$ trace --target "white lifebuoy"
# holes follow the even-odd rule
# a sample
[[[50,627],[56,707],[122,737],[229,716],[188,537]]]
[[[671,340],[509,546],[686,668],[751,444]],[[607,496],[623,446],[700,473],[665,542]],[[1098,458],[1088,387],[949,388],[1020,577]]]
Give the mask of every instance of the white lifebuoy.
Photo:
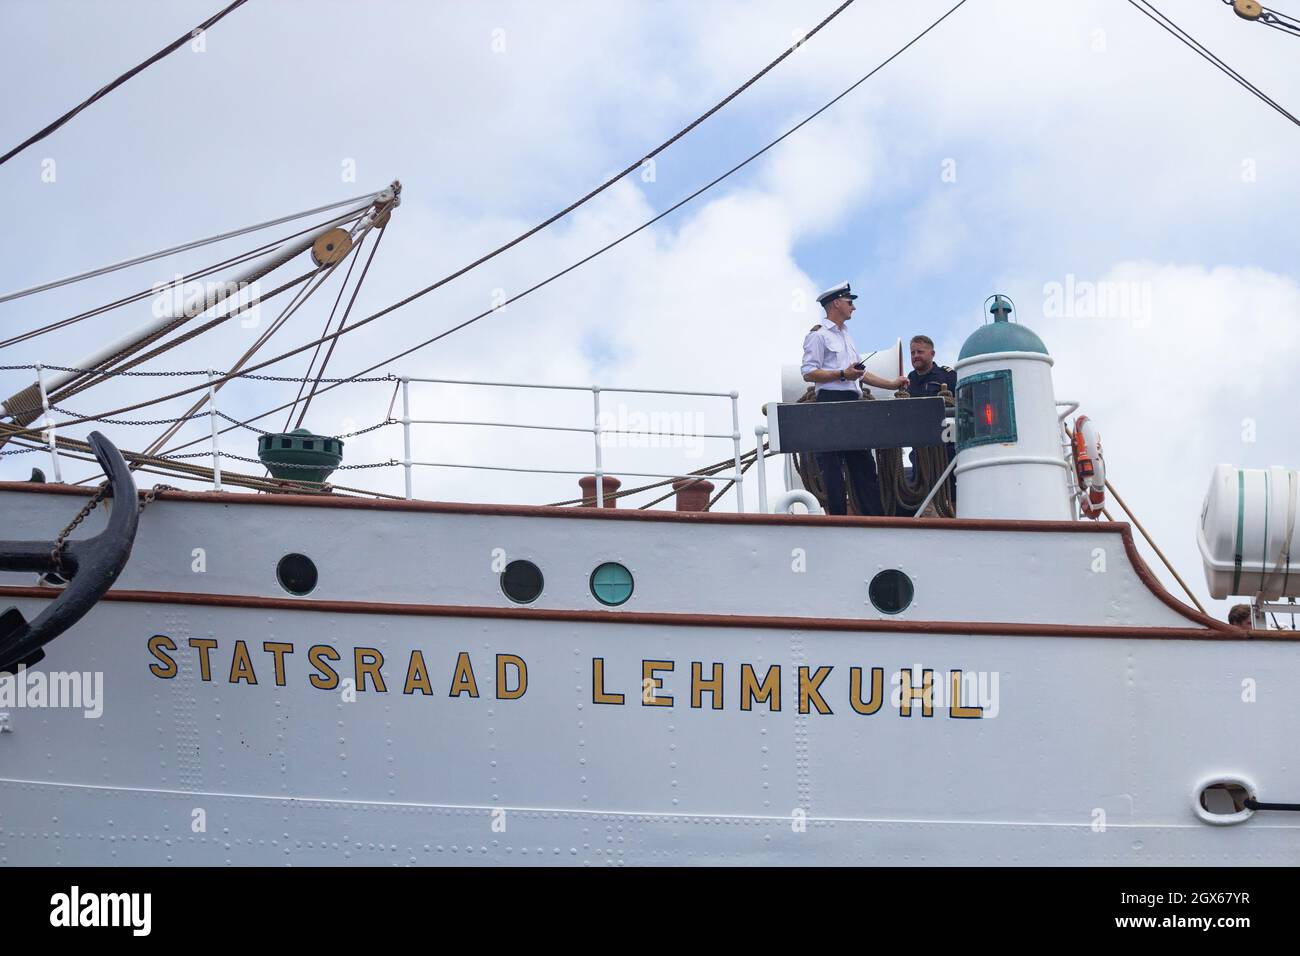
[[[815,495],[803,489],[793,489],[780,495],[772,506],[773,513],[780,514],[784,513],[793,514],[801,513],[793,509],[793,505],[800,503],[806,507],[808,514],[822,514],[823,510]]]
[[[1106,483],[1105,464],[1099,432],[1093,422],[1084,414],[1076,417],[1072,446],[1082,514],[1089,519],[1096,520],[1101,516],[1105,501],[1105,489]]]

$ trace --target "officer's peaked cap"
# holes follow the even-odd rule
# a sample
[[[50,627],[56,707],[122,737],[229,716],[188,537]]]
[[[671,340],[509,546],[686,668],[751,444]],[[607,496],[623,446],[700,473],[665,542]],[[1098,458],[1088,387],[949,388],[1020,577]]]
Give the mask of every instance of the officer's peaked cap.
[[[836,299],[845,298],[852,300],[858,297],[851,293],[850,283],[846,281],[824,291],[817,296],[818,303],[825,307],[830,302]]]

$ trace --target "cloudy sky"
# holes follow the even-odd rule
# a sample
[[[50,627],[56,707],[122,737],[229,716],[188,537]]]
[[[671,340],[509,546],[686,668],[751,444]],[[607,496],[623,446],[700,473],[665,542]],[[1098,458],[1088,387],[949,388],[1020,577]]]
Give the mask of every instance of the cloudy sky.
[[[853,94],[739,174],[594,262],[393,367],[405,375],[517,382],[738,391],[746,445],[816,315],[813,292],[847,278],[862,295],[851,330],[865,352],[925,331],[950,365],[993,291],[1008,293],[1054,354],[1057,396],[1079,400],[1102,431],[1111,479],[1202,597],[1206,594],[1193,532],[1214,463],[1300,466],[1293,370],[1300,364],[1300,287],[1295,276],[1300,218],[1300,131],[1120,0],[974,0]],[[740,84],[837,5],[833,2],[303,2],[252,0],[189,47],[160,62],[0,169],[10,224],[0,235],[0,290],[7,292],[105,263],[402,182],[404,196],[357,303],[359,317],[417,290],[541,220],[648,151]],[[840,92],[949,8],[952,0],[856,0],[833,24],[697,131],[572,216],[481,268],[339,342],[329,374],[351,373],[467,318],[579,259],[706,183]],[[216,10],[219,2],[7,1],[0,5],[0,79],[8,92],[0,133],[6,149]],[[1300,39],[1239,20],[1218,0],[1165,0],[1164,11],[1279,102],[1300,109]],[[591,442],[581,435],[429,426],[416,433],[416,458],[432,461],[587,469]],[[0,306],[5,335],[50,322],[252,247],[249,237]],[[418,417],[589,425],[589,394],[413,385]],[[571,497],[574,479],[417,469],[416,494],[433,499],[545,502]],[[5,350],[0,362],[66,364],[150,317],[144,302]],[[709,432],[731,432],[729,402],[605,394],[605,408],[633,423],[639,413]],[[334,434],[384,419],[391,385],[338,388],[315,401],[307,424]],[[162,358],[156,368],[229,367],[277,311],[269,305],[254,329],[233,323]],[[606,448],[607,469],[686,471],[730,455],[728,441],[670,449]],[[336,276],[265,347],[269,357],[319,335],[337,290]],[[221,393],[220,408],[250,415],[293,398],[293,386],[243,383]],[[147,397],[153,381],[103,385],[66,402],[76,412],[98,412]],[[348,443],[349,463],[401,457],[401,430],[390,427]],[[400,492],[400,471],[349,472],[347,484]],[[160,428],[105,426],[120,447],[143,448]],[[38,455],[0,458],[0,478],[26,477]],[[252,457],[256,438],[232,432],[225,447]],[[131,414],[146,419],[181,413],[180,401]],[[6,396],[29,383],[21,373],[2,372]],[[1131,293],[1126,301],[1087,298],[1090,288]],[[279,369],[302,375],[306,354]]]

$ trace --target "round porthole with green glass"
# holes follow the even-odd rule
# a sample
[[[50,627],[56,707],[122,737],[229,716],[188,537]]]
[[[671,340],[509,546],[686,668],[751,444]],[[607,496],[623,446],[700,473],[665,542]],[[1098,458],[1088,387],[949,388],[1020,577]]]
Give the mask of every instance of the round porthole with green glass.
[[[913,600],[914,588],[911,580],[902,570],[888,569],[880,572],[873,577],[869,585],[869,597],[873,605],[878,611],[888,614],[898,614],[907,608]]]
[[[591,576],[590,586],[593,596],[601,603],[607,606],[617,606],[623,604],[631,597],[634,587],[633,576],[625,566],[615,562],[607,562],[597,567]]]

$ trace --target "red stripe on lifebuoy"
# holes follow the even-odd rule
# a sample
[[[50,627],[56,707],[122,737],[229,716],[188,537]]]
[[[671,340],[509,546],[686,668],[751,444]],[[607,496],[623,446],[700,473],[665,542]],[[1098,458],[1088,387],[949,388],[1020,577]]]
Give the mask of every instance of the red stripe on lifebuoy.
[[[1084,517],[1094,520],[1100,517],[1105,502],[1104,493],[1104,460],[1102,456],[1100,439],[1087,416],[1081,415],[1076,418],[1071,444],[1076,470],[1080,508]],[[1089,443],[1085,434],[1085,426],[1093,437],[1093,450],[1089,451]],[[1098,487],[1099,479],[1102,485]]]

